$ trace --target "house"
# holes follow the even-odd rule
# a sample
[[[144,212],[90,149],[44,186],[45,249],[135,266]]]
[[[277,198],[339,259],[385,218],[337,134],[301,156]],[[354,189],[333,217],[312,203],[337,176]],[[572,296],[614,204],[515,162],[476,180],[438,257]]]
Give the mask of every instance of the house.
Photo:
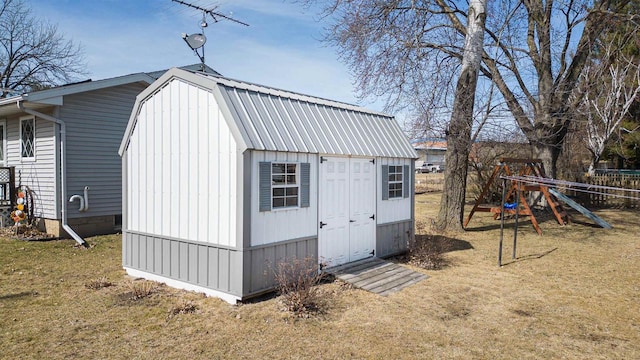
[[[278,262],[313,257],[322,266],[333,266],[373,256],[382,257],[404,252],[413,233],[414,208],[413,185],[415,153],[393,117],[346,104],[216,76],[171,69],[138,96],[120,147],[123,170],[123,266],[128,274],[219,297],[231,303],[274,289],[272,272]]]
[[[414,142],[413,146],[415,150],[418,155],[418,159],[417,161],[419,165],[426,163],[428,163],[440,165],[444,165],[445,161],[445,157],[447,148],[447,144],[446,140],[442,139],[437,139],[427,139]]]
[[[33,92],[0,100],[0,166],[14,168],[16,185],[26,189],[32,200],[31,209],[35,222],[40,229],[56,236],[71,236],[82,244],[84,236],[113,232],[121,225],[121,163],[117,151],[137,95],[160,76],[164,71],[149,73],[139,73],[96,81],[91,80]],[[5,206],[2,216],[5,224],[14,224],[8,217],[10,209]],[[191,65],[185,69],[199,69],[200,65]]]

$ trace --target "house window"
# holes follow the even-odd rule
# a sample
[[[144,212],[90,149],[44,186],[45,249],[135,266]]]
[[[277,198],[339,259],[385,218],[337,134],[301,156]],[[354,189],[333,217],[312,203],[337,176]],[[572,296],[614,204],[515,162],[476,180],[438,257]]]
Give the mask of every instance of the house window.
[[[21,158],[26,159],[35,159],[35,118],[26,118],[20,120],[20,134]]]
[[[391,164],[388,168],[388,199],[397,198],[403,198],[403,166],[391,166]]]
[[[272,163],[271,166],[272,204],[272,208],[298,207],[299,202],[299,186],[297,172],[297,164],[293,163]]]

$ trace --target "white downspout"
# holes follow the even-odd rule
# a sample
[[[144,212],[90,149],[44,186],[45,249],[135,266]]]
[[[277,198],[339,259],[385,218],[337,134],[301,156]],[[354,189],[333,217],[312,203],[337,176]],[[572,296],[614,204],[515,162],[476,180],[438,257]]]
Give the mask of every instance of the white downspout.
[[[61,186],[61,194],[62,200],[61,205],[62,227],[77,243],[86,247],[87,243],[67,224],[67,212],[66,189],[66,176],[65,159],[66,137],[66,124],[62,120],[46,114],[44,114],[34,110],[25,108],[22,103],[24,101],[21,99],[17,101],[17,107],[22,111],[26,113],[55,123],[60,125],[60,133],[61,137],[60,144],[60,168],[61,178],[60,182]]]

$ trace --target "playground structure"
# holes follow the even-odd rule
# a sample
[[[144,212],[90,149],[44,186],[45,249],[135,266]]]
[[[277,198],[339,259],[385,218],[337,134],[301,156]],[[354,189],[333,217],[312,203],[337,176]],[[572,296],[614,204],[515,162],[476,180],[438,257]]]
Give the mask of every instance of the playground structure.
[[[562,225],[569,224],[570,220],[560,201],[574,209],[601,227],[607,229],[612,229],[611,225],[558,190],[564,189],[610,197],[623,198],[634,201],[640,200],[640,190],[625,188],[580,183],[554,179],[546,177],[541,159],[501,158],[482,190],[463,225],[466,229],[475,212],[488,212],[493,213],[494,220],[500,217],[500,235],[498,261],[498,265],[502,267],[503,237],[506,214],[514,215],[515,221],[513,239],[513,252],[512,259],[516,259],[518,224],[519,216],[529,216],[532,225],[538,234],[542,236],[542,231],[527,199],[532,198],[536,201],[543,195],[556,220]],[[489,196],[492,185],[499,179],[502,183],[502,197],[499,205],[488,205],[482,203]],[[529,196],[533,192],[538,192],[537,197]],[[516,169],[518,174],[513,174]],[[619,194],[609,193],[614,192]]]
[[[526,182],[513,179],[509,181],[510,186],[506,189],[507,182],[503,180],[503,195],[502,204],[496,205],[488,205],[483,203],[493,184],[503,173],[505,178],[515,176],[512,169],[519,167],[517,171],[517,177],[526,178],[530,177],[541,178],[546,178],[541,159],[501,158],[492,173],[475,202],[473,207],[463,225],[466,229],[475,212],[492,212],[495,220],[499,217],[504,218],[505,215],[528,216],[537,234],[542,235],[542,231],[527,199],[530,192],[538,192],[543,196],[559,224],[564,225],[570,222],[568,215],[547,184],[530,180]]]

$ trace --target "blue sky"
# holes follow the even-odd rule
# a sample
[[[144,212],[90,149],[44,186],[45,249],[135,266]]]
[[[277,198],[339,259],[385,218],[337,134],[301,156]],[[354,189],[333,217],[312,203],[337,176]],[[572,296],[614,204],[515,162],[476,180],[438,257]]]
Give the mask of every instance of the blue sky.
[[[291,1],[273,0],[184,0],[205,7],[218,6],[216,11],[250,24],[249,28],[225,20],[215,23],[207,17],[209,26],[204,30],[208,40],[205,46],[206,63],[225,76],[298,92],[351,103],[356,103],[375,110],[382,110],[383,100],[358,102],[354,94],[352,80],[347,68],[339,61],[336,50],[321,41],[323,28],[328,23],[320,21],[317,13]],[[133,73],[157,70],[200,62],[182,39],[181,33],[199,33],[202,13],[168,0],[27,0],[36,16],[58,25],[59,32],[83,46],[89,77],[95,80]]]

